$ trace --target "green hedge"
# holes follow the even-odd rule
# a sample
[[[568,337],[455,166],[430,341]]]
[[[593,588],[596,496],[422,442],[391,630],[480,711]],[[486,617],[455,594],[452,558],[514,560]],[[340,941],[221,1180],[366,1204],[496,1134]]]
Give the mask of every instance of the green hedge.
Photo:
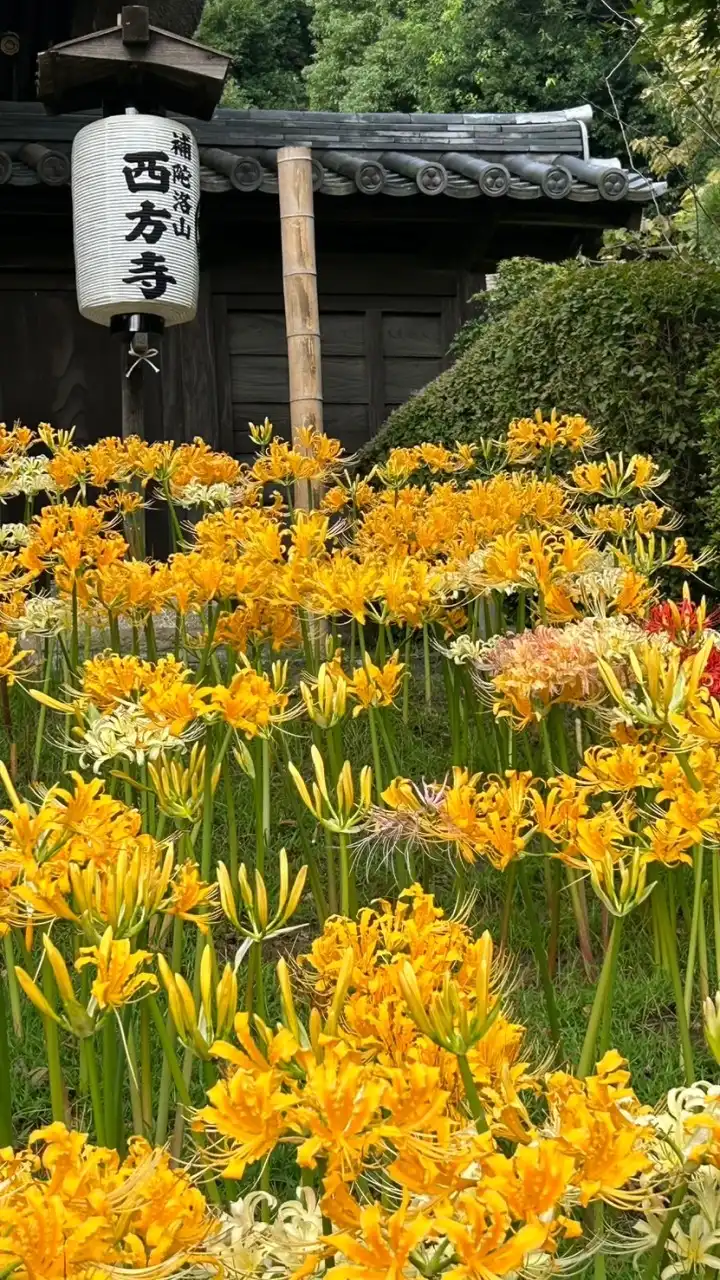
[[[430,440],[451,444],[501,432],[514,417],[532,414],[538,408],[583,413],[601,430],[608,451],[649,452],[672,472],[664,494],[685,516],[684,531],[695,543],[720,542],[720,360],[720,270],[698,262],[654,261],[589,265],[577,261],[550,268],[533,260],[514,260],[501,266],[498,290],[489,295],[480,317],[461,337],[458,362],[394,413],[360,455],[363,469],[384,456],[391,447]]]

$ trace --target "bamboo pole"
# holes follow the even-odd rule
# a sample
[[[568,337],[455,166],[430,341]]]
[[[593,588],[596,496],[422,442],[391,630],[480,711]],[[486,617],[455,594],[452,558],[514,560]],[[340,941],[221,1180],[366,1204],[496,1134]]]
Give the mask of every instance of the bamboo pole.
[[[299,430],[312,424],[319,431],[323,431],[323,408],[320,331],[315,240],[311,153],[310,147],[282,147],[277,154],[284,296],[289,369],[289,390],[290,418],[293,446],[300,447]],[[296,484],[296,506],[308,510],[310,497],[307,483]]]

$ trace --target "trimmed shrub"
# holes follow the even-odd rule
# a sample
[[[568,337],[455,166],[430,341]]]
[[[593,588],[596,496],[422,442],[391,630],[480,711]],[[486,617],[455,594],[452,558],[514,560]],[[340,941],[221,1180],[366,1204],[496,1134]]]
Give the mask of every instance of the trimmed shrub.
[[[720,270],[700,262],[644,261],[592,265],[576,261],[552,267],[529,260],[514,260],[501,267],[498,289],[490,294],[478,319],[470,323],[471,342],[451,368],[394,412],[360,456],[364,470],[384,456],[391,447],[429,440],[450,444],[502,432],[513,418],[533,414],[536,409],[582,413],[601,430],[608,452],[650,452],[671,474],[663,493],[685,518],[684,531],[695,545],[720,540],[720,399]],[[717,484],[717,496],[708,489]]]

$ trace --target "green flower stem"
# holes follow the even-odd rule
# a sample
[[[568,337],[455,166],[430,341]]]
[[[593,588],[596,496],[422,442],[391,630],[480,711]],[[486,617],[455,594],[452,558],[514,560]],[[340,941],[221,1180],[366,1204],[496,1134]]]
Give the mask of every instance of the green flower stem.
[[[205,758],[203,784],[202,840],[201,849],[201,876],[206,883],[210,880],[212,860],[213,808],[213,788],[212,784],[213,772],[213,725],[207,724],[205,735]]]
[[[514,860],[509,864],[505,878],[505,895],[501,923],[499,943],[501,950],[506,950],[508,943],[509,931],[515,897],[517,878],[518,862]]]
[[[463,1054],[457,1054],[457,1061],[465,1093],[477,1131],[481,1133],[487,1131],[487,1124],[484,1112],[471,1071],[467,1056]]]
[[[668,912],[668,907],[664,884],[659,882],[652,894],[657,899],[658,922],[668,963],[675,1001],[686,1086],[692,1084],[696,1080],[693,1052],[678,959],[674,910],[672,919]]]
[[[700,918],[700,914],[703,908],[703,878],[704,848],[702,844],[693,846],[694,889],[687,964],[685,979],[684,996],[686,1015],[689,1021],[692,1002],[692,994],[698,945]]]
[[[520,885],[527,918],[531,934],[531,939],[545,1000],[552,1038],[556,1047],[562,1056],[562,1040],[555,994],[549,968],[547,955],[527,873],[527,868],[523,860],[518,860],[518,880]]]
[[[182,1105],[188,1108],[192,1105],[188,1088],[182,1072],[173,1041],[168,1031],[155,995],[151,994],[146,997],[151,1017],[155,1025],[165,1059],[168,1063],[173,1082]]]
[[[382,803],[382,792],[384,788],[382,768],[374,707],[368,707],[368,715],[375,779],[376,792],[378,803]],[[364,664],[366,652],[364,632],[364,626],[358,625],[358,633],[362,658]]]
[[[391,774],[395,778],[400,772],[395,755],[391,737],[385,717],[384,709],[378,707],[377,712],[377,720],[386,751]]]
[[[612,1020],[612,1010],[617,970],[617,956],[611,969],[605,994],[605,999],[597,1052],[597,1056],[600,1060],[611,1046]],[[615,934],[618,934],[617,946],[619,950],[620,942],[622,918],[618,918],[615,922],[611,939],[611,947],[614,943]]]
[[[140,1007],[140,1070],[141,1104],[143,1127],[143,1132],[149,1136],[152,1130],[153,1110],[153,1088],[150,1014],[145,1000]]]
[[[655,1244],[648,1257],[643,1273],[643,1280],[654,1280],[660,1271],[665,1252],[665,1247],[673,1225],[681,1209],[687,1190],[687,1183],[683,1182],[676,1188],[669,1207],[665,1215],[662,1226]]]
[[[200,661],[196,678],[197,685],[200,686],[204,679],[211,653],[216,629],[221,609],[221,603],[217,607],[213,612],[212,605],[208,605],[207,636],[202,656]]]
[[[698,923],[698,946],[699,968],[699,989],[701,1002],[703,1002],[709,994],[709,971],[705,913],[705,901],[707,886],[705,879],[703,879],[701,894],[701,904]]]
[[[578,1067],[578,1077],[583,1078],[591,1074],[596,1058],[596,1046],[605,1010],[611,999],[619,951],[622,928],[622,917],[615,917],[609,945],[605,957],[596,990]]]
[[[432,706],[432,683],[430,661],[430,651],[429,630],[428,623],[423,623],[423,649],[424,671],[424,686],[425,702],[427,707]]]
[[[597,1200],[593,1206],[593,1223],[595,1234],[601,1236],[604,1229],[604,1204],[601,1200]],[[595,1255],[593,1268],[594,1272],[594,1280],[605,1280],[606,1274],[606,1266],[605,1257],[600,1249]]]
[[[720,856],[715,853],[712,857],[712,933],[715,939],[715,985],[720,988]]]
[[[340,899],[341,911],[344,916],[350,917],[353,913],[351,902],[351,882],[351,875],[350,854],[348,838],[346,832],[339,832],[340,874]]]
[[[263,846],[266,851],[270,848],[271,828],[271,771],[272,761],[269,738],[264,736],[261,740],[262,774],[262,816]]]
[[[253,781],[254,801],[256,864],[256,870],[262,875],[264,871],[265,861],[264,811],[263,757],[262,744],[257,738],[253,744],[253,757],[255,776]]]
[[[47,708],[44,704],[39,704],[39,711],[34,750],[31,780],[33,782],[37,781],[39,776],[41,756],[44,739]],[[54,637],[50,636],[45,641],[43,684],[42,688],[45,695],[49,693],[51,683],[54,652]]]
[[[526,593],[523,589],[518,592],[518,597],[516,619],[516,631],[519,633],[525,630],[526,624]]]
[[[139,1135],[144,1134],[143,1109],[140,1088],[140,1082],[137,1069],[137,1056],[135,1042],[135,1028],[131,1026],[126,1036],[127,1042],[128,1071],[133,1133]]]
[[[406,636],[404,650],[404,658],[405,668],[403,681],[402,714],[403,724],[407,726],[409,722],[410,685],[411,679],[412,637],[412,632],[409,624],[406,629]]]
[[[232,782],[232,774],[229,760],[227,756],[223,759],[222,768],[227,818],[229,869],[232,887],[235,892],[238,886],[238,876],[239,862],[237,820],[235,800]]]
[[[566,867],[566,874],[577,931],[583,965],[588,979],[593,979],[595,966],[595,958],[593,952],[584,882],[580,872],[577,868]]]
[[[303,823],[305,810],[287,770],[287,766],[291,759],[289,749],[285,735],[281,733],[280,738],[284,751],[286,767],[284,775],[286,791],[296,818],[296,828],[303,851],[303,855],[308,866],[308,877],[321,927],[328,917],[328,908],[324,894],[317,856],[309,840]],[[334,874],[334,856],[331,849],[329,870],[332,874],[332,885],[329,877],[328,887],[333,889],[335,895]],[[334,896],[331,911],[338,909]]]
[[[13,939],[12,931],[8,931],[3,940],[3,946],[5,959],[9,1001],[12,1018],[13,1032],[17,1040],[22,1040],[23,1034],[22,1012],[19,986],[15,971],[15,963]]]
[[[72,626],[70,656],[72,674],[76,677],[79,663],[79,640],[78,617],[78,605],[77,584],[74,582],[72,592]]]
[[[172,1079],[171,1066],[168,1056],[164,1053],[157,1107],[155,1134],[155,1146],[163,1146],[167,1137],[170,1103],[170,1094]],[[181,971],[184,935],[184,922],[177,916],[173,923],[173,935],[171,965],[173,973]],[[174,1027],[170,1013],[167,1014],[166,1031],[171,1044],[174,1042]],[[148,1003],[149,1014],[153,1018],[153,1013]]]
[[[7,1021],[7,1006],[4,983],[0,979],[0,1147],[11,1146],[13,1142],[12,1113],[12,1097],[11,1070]]]
[[[174,1045],[168,1032],[155,996],[151,994],[146,997],[152,1019],[155,1025],[164,1055],[169,1064],[172,1077],[182,1106],[187,1110],[191,1109],[192,1105],[188,1087],[177,1057]],[[221,1202],[221,1196],[215,1180],[208,1172],[205,1182],[209,1199],[216,1205]],[[197,1146],[201,1148],[205,1146],[203,1134],[195,1134],[194,1138]]]
[[[106,1142],[111,1147],[118,1147],[118,1135],[116,1131],[117,1105],[117,1095],[116,1090],[118,1061],[117,1046],[117,1034],[113,1015],[108,1013],[102,1026],[103,1056],[103,1097],[104,1105]]]
[[[54,1121],[65,1122],[65,1096],[59,1046],[59,1032],[57,1023],[49,1017],[43,1018],[50,1086],[52,1116]],[[53,1009],[55,1008],[55,985],[51,969],[48,963],[42,963],[42,985],[43,993]]]
[[[146,621],[145,626],[146,647],[148,660],[156,663],[158,655],[153,616],[149,615]]]
[[[101,1088],[95,1049],[94,1037],[87,1037],[81,1041],[81,1051],[84,1061],[94,1119],[96,1141],[99,1146],[106,1146],[105,1122]]]

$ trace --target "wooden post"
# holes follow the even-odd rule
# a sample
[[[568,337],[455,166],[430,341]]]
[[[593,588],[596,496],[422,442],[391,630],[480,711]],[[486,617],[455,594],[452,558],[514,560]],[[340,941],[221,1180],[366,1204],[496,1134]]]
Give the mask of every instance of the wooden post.
[[[124,438],[135,435],[145,438],[144,422],[144,371],[142,362],[138,363],[131,373],[130,369],[137,359],[133,351],[132,340],[129,344],[123,341],[122,346],[121,371],[122,402],[122,434]]]
[[[323,431],[323,411],[320,332],[315,241],[311,151],[309,147],[286,147],[279,150],[277,156],[281,228],[283,279],[289,371],[290,418],[293,446],[299,446],[298,433],[302,427],[312,425],[319,431]],[[296,485],[296,504],[304,509],[309,507],[308,484]]]

